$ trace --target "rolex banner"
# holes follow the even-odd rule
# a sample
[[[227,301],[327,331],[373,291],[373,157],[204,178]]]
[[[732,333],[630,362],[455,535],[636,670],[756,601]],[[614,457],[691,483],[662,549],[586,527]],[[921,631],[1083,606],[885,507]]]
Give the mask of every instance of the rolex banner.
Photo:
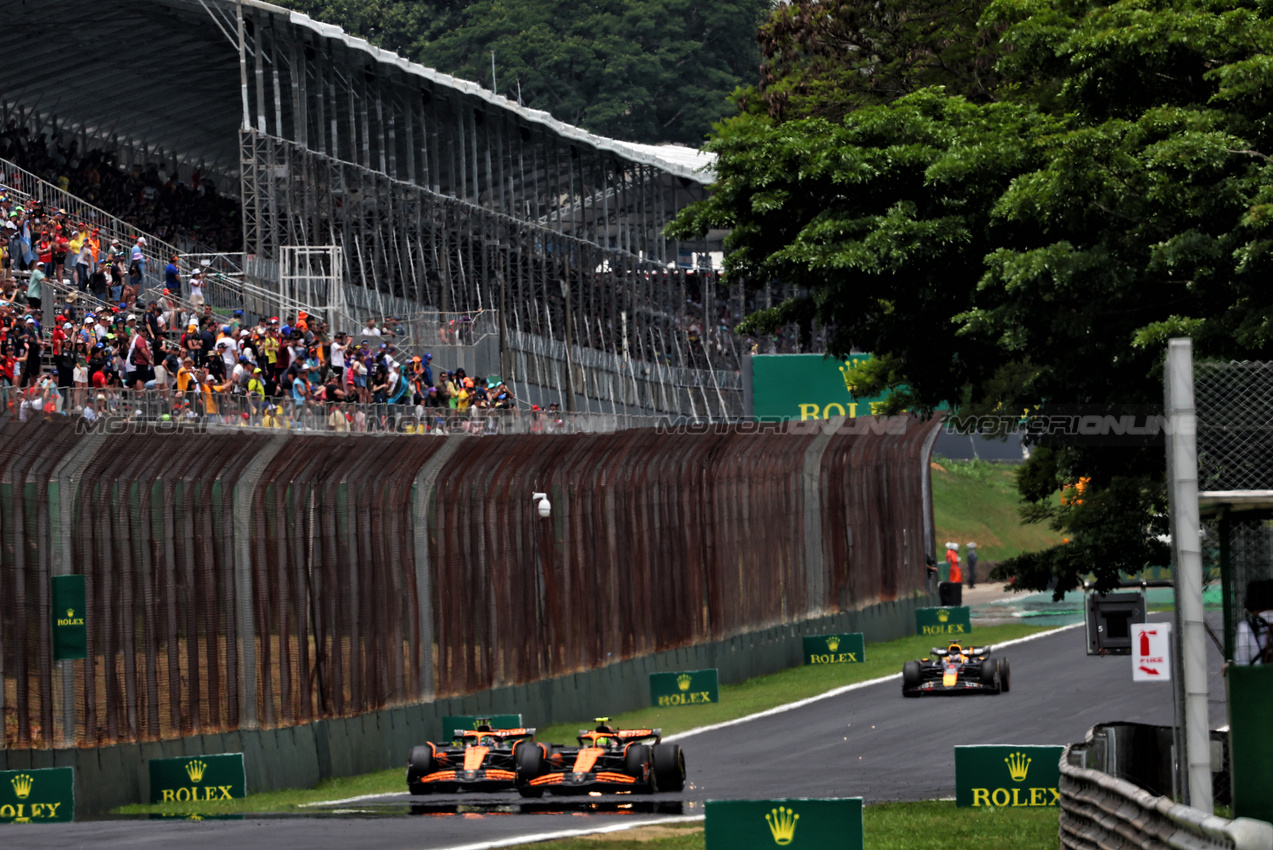
[[[957,807],[982,807],[1005,808],[1059,806],[1059,762],[1064,748],[1060,746],[984,746],[955,746],[956,801]]]
[[[476,730],[482,721],[487,721],[492,729],[507,729],[522,728],[523,723],[521,714],[495,714],[493,715],[475,715],[443,716],[442,721],[442,730],[441,735],[443,740],[451,740],[457,730]]]
[[[805,665],[859,663],[865,661],[864,637],[861,633],[803,636],[803,655]]]
[[[69,767],[58,768],[0,771],[0,823],[25,823],[68,822],[74,820],[74,769]]]
[[[713,669],[650,674],[650,684],[651,702],[654,707],[668,707],[682,705],[717,703],[719,699],[717,669]]]
[[[793,850],[864,850],[862,798],[817,799],[795,798],[770,800],[708,800],[705,806],[705,850],[772,850],[776,845]]]
[[[970,607],[957,607],[923,608],[916,609],[916,622],[917,634],[942,639],[954,639],[971,634]]]
[[[246,797],[245,767],[242,753],[149,760],[150,803],[181,802],[181,803],[236,799]]]
[[[84,575],[52,576],[50,582],[53,634],[53,657],[55,661],[86,658],[87,633],[85,615],[86,600],[85,579]]]

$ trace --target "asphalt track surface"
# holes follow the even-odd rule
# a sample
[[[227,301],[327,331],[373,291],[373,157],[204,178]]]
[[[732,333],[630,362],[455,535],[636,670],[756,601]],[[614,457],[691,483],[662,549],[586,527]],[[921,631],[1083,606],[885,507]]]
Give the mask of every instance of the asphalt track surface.
[[[1011,692],[996,696],[901,698],[899,679],[859,689],[744,723],[681,738],[690,775],[684,793],[641,797],[563,798],[524,801],[515,794],[412,797],[404,793],[344,804],[315,816],[245,817],[240,820],[118,820],[3,827],[5,848],[180,848],[184,850],[362,848],[369,850],[437,850],[484,845],[529,835],[699,815],[706,799],[861,796],[868,802],[954,797],[954,746],[968,744],[1062,744],[1081,741],[1090,727],[1100,722],[1127,721],[1166,725],[1173,721],[1169,684],[1133,684],[1130,658],[1087,658],[1082,629],[1072,629],[1005,649],[1012,668]],[[1211,727],[1227,724],[1218,655],[1209,650]]]

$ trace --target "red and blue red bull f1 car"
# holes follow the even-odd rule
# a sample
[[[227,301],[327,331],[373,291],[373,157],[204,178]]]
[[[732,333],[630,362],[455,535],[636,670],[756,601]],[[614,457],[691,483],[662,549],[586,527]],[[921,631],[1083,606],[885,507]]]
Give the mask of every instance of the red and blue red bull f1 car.
[[[1009,664],[1006,658],[991,659],[992,646],[966,648],[954,642],[945,649],[932,648],[930,658],[904,662],[902,692],[905,697],[916,697],[932,694],[970,693],[975,692],[996,694],[1009,692],[1010,682]]]

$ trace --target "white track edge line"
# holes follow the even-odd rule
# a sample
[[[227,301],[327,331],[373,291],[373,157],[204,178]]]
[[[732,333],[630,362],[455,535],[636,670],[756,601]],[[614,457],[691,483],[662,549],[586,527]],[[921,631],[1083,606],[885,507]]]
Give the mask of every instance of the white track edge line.
[[[298,808],[318,806],[338,805],[348,803],[359,802],[365,800],[382,798],[396,794],[407,793],[404,791],[398,792],[386,792],[367,794],[346,798],[334,800],[327,800],[298,804]]]
[[[851,691],[890,681],[900,677],[900,673],[848,685],[801,700],[779,706],[740,718],[696,728],[663,737],[664,741],[671,742],[694,735],[732,726],[799,708],[821,700],[835,697]],[[337,805],[381,798],[398,792],[370,794],[335,800],[329,800],[298,804],[298,808]],[[1083,626],[1083,622],[1064,626],[992,645],[994,648],[1007,647]],[[488,845],[492,847],[505,845]]]
[[[852,691],[899,679],[902,673],[898,673],[844,686],[804,699],[752,714],[744,717],[696,728],[663,737],[664,741],[671,742],[692,736],[733,726],[800,708],[822,700],[833,698]],[[1016,645],[1072,629],[1083,627],[1084,623],[1077,623],[998,643],[992,644],[994,649]]]
[[[581,837],[589,835],[611,833],[667,824],[701,821],[705,819],[704,815],[663,818],[658,820],[629,823],[600,827],[558,831],[495,841],[450,846],[439,850],[492,850],[499,848],[548,841]]]

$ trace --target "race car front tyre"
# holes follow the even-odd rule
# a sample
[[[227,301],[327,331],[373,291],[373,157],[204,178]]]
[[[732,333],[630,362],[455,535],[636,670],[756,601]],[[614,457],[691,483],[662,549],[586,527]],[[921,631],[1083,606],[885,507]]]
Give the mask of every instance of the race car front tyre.
[[[519,785],[523,785],[543,774],[544,770],[544,747],[538,743],[527,741],[520,741],[516,746],[514,755],[516,779]]]
[[[982,662],[980,669],[980,679],[982,684],[987,687],[994,688],[996,685],[996,676],[998,672],[998,665],[997,661],[987,660]]]
[[[912,689],[920,687],[921,682],[921,674],[920,663],[917,661],[906,661],[903,666],[903,690],[905,694]]]
[[[518,791],[521,796],[525,798],[541,798],[545,792],[542,787],[531,786],[527,784],[523,784],[518,787]]]
[[[627,747],[624,756],[624,773],[635,778],[639,781],[645,781],[648,775],[648,792],[655,792],[657,779],[649,765],[651,757],[649,746],[644,744],[632,744]]]
[[[681,792],[684,787],[686,773],[683,753],[678,744],[658,744],[653,747],[653,770],[657,783],[658,790],[662,792]]]
[[[407,783],[409,792],[414,795],[422,795],[428,793],[428,787],[417,780],[434,772],[434,753],[432,747],[426,745],[413,747],[409,755]]]
[[[1006,658],[1000,658],[998,662],[999,673],[1001,682],[1001,692],[1007,693],[1010,688],[1010,672],[1009,663]]]

